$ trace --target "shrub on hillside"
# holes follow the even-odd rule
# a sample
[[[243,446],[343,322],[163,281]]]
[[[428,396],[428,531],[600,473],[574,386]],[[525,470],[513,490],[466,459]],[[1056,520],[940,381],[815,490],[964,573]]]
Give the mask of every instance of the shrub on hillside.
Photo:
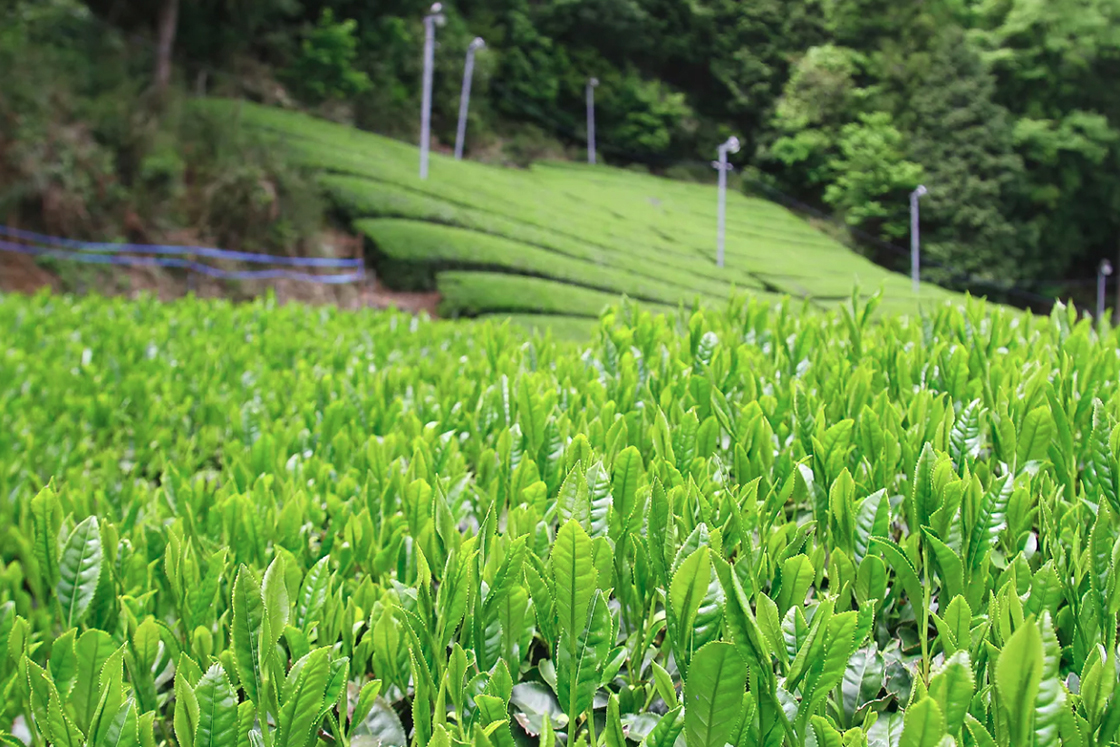
[[[307,249],[307,240],[322,226],[324,209],[316,187],[303,169],[295,168],[224,119],[220,120],[185,105],[182,90],[174,87],[163,97],[152,97],[147,90],[147,56],[136,51],[77,0],[21,1],[0,10],[0,111],[0,215],[5,220],[51,233],[84,239],[157,242],[178,229],[189,228],[200,240],[224,246],[288,254]]]
[[[370,89],[372,84],[368,75],[354,67],[358,42],[356,35],[357,23],[350,18],[336,23],[331,9],[324,9],[317,24],[308,32],[302,42],[299,55],[287,71],[285,76],[293,87],[309,99],[320,101],[328,99],[350,97]]]

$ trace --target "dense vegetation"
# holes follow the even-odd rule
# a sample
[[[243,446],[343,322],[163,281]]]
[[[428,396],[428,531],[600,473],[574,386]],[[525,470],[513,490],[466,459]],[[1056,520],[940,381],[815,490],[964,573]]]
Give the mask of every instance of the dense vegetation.
[[[849,297],[853,283],[883,293],[883,309],[905,313],[953,295],[928,283],[915,299],[909,279],[885,270],[817,231],[775,203],[736,194],[730,195],[725,268],[716,267],[713,233],[717,198],[713,187],[657,178],[614,168],[552,163],[510,170],[434,155],[429,181],[417,180],[415,147],[304,115],[240,102],[210,99],[195,105],[208,116],[242,129],[244,138],[267,144],[292,162],[320,172],[319,182],[334,207],[366,241],[367,253],[383,281],[393,287],[440,290],[443,316],[514,312],[539,314],[538,324],[572,326],[556,315],[592,320],[621,293],[642,301],[655,310],[672,310],[680,303],[721,307],[736,289],[774,300],[784,294],[821,306]]]
[[[0,600],[0,742],[6,745],[320,745],[538,745],[735,747],[753,745],[1116,745],[1120,428],[1120,331],[1093,328],[1064,307],[1038,319],[975,303],[873,322],[875,299],[826,314],[734,298],[720,311],[655,317],[628,306],[604,316],[587,350],[516,336],[509,327],[289,306],[40,297],[0,299]]]
[[[324,205],[312,176],[220,123],[193,116],[180,87],[161,94],[150,87],[150,51],[142,38],[130,37],[96,20],[81,3],[64,0],[0,0],[0,123],[0,222],[76,239],[154,243],[199,244],[283,254],[315,254],[318,248],[312,238],[324,224]]]
[[[463,0],[447,3],[436,57],[435,136],[444,145],[453,139],[464,50],[476,34],[488,41],[478,60],[468,146],[471,157],[521,163],[582,144],[584,84],[592,74],[602,82],[596,92],[600,146],[608,161],[645,164],[674,175],[711,177],[707,162],[719,141],[735,132],[747,145],[737,157],[750,178],[829,211],[872,236],[896,240],[907,233],[907,192],[920,182],[931,188],[923,203],[927,256],[964,272],[955,281],[1014,282],[1050,291],[1059,277],[1090,277],[1098,259],[1113,256],[1120,227],[1120,102],[1111,87],[1120,54],[1120,0],[890,2],[883,0],[595,0]],[[11,73],[0,82],[0,177],[15,188],[0,194],[0,211],[34,203],[66,231],[122,230],[129,208],[150,233],[168,225],[200,226],[208,236],[228,204],[255,219],[221,237],[291,251],[314,230],[316,213],[292,217],[307,181],[245,147],[249,161],[208,156],[194,125],[166,114],[165,104],[188,92],[234,93],[267,102],[310,107],[379,132],[413,140],[417,121],[422,23],[428,0],[368,3],[343,0],[202,1],[6,0],[0,4],[0,64]],[[877,260],[904,267],[907,258],[879,249]],[[949,282],[953,273],[931,271],[930,277]]]

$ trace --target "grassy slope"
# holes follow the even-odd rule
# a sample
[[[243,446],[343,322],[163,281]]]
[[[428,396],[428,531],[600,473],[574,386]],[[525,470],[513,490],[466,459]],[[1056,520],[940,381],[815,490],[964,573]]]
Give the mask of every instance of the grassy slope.
[[[508,313],[531,325],[533,314],[593,317],[604,300],[619,292],[663,308],[694,302],[719,303],[736,289],[773,297],[786,294],[822,305],[847,297],[856,282],[866,291],[882,288],[885,311],[914,312],[921,302],[942,300],[953,295],[933,285],[923,285],[919,299],[912,295],[908,279],[879,267],[817,231],[780,205],[736,193],[729,194],[725,269],[715,266],[715,188],[653,177],[619,169],[560,163],[539,164],[528,170],[503,169],[433,154],[428,181],[418,179],[416,147],[296,113],[226,101],[209,101],[209,105],[289,149],[296,158],[323,171],[322,184],[339,208],[386,258],[431,264],[443,295],[446,314]]]

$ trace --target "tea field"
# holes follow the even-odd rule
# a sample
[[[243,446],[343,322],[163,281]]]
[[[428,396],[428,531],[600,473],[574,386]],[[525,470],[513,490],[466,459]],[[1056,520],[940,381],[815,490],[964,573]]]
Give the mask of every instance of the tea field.
[[[197,105],[283,150],[286,156],[319,172],[321,184],[340,215],[365,238],[384,279],[438,289],[443,295],[443,316],[515,313],[524,321],[547,327],[566,318],[595,319],[609,296],[625,295],[651,305],[721,307],[737,289],[774,301],[785,295],[819,306],[833,306],[847,297],[856,282],[868,292],[882,290],[884,311],[915,313],[921,305],[959,297],[928,283],[915,298],[908,278],[881,268],[818,231],[781,206],[731,190],[728,194],[726,268],[716,267],[716,187],[665,179],[615,168],[564,163],[539,163],[528,169],[498,168],[433,153],[429,180],[419,180],[417,147],[302,114],[248,103],[214,99]]]
[[[1117,744],[1120,704],[1117,688],[1120,532],[1120,333],[1096,330],[1060,304],[1050,317],[1024,316],[976,301],[936,306],[924,317],[877,314],[878,296],[822,311],[736,294],[717,307],[658,316],[628,303],[603,315],[586,347],[526,334],[514,324],[422,320],[402,315],[275,304],[51,297],[0,297],[0,732],[1,745],[237,747],[558,747],[1094,746]]]

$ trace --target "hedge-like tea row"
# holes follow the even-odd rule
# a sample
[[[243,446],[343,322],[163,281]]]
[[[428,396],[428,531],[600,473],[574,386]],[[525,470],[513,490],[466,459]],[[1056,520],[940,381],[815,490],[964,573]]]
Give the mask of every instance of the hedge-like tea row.
[[[527,169],[500,168],[432,153],[431,178],[421,182],[417,175],[417,151],[413,146],[292,111],[230,100],[206,99],[192,104],[271,142],[288,159],[317,172],[325,193],[357,232],[365,234],[368,248],[396,260],[473,270],[534,275],[672,305],[694,301],[718,309],[734,291],[791,296],[830,307],[847,297],[854,282],[883,293],[882,311],[915,313],[920,306],[964,299],[960,295],[927,283],[916,298],[908,278],[874,264],[779,205],[732,189],[727,194],[726,267],[716,266],[716,189],[712,186],[661,178],[605,166],[541,162]],[[504,299],[478,291],[471,310],[444,303],[450,314],[504,310]],[[400,278],[394,262],[380,272],[389,285],[410,286],[411,272]],[[566,314],[583,314],[573,306]]]
[[[398,315],[190,300],[171,303],[38,296],[0,301],[0,744],[237,746],[389,745],[722,747],[828,745],[1103,745],[1116,743],[1120,442],[1120,334],[1098,333],[1065,308],[1039,319],[972,302],[916,319],[872,316],[875,300],[827,314],[736,298],[722,311],[658,318],[628,306],[604,316],[589,349],[523,337],[508,325],[431,322]]]

